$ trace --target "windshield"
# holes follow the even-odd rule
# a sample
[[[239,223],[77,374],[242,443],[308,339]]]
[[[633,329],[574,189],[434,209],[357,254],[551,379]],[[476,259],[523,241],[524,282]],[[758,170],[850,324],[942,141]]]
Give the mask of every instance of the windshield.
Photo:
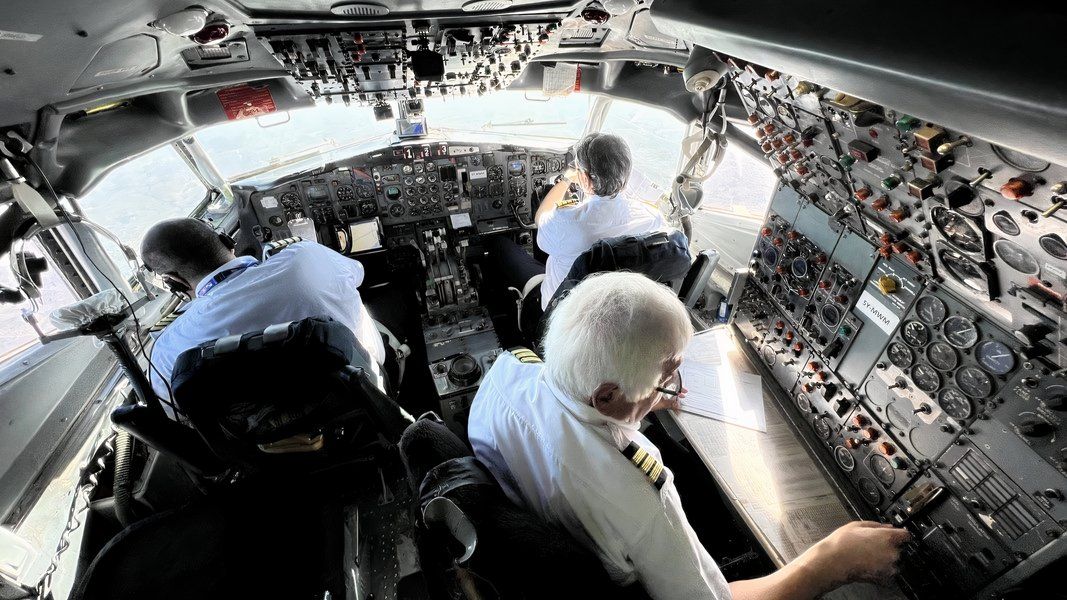
[[[315,107],[291,111],[281,123],[265,127],[255,119],[233,121],[204,129],[195,135],[224,176],[231,181],[259,178],[268,179],[267,174],[281,169],[288,173],[320,166],[326,162],[385,145],[395,140],[395,120],[376,121],[371,108],[337,106]],[[430,97],[423,102],[431,137],[457,138],[464,133],[471,142],[489,138],[500,141],[511,139],[537,140],[541,146],[567,146],[581,136],[587,120],[591,97],[580,94],[543,100],[527,99],[524,92],[506,91],[487,95],[456,98]]]

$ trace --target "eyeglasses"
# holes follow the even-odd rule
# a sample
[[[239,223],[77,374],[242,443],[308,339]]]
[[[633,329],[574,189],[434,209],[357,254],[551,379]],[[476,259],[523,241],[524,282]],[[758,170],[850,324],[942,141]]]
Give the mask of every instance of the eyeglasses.
[[[669,377],[668,381],[662,386],[657,386],[655,390],[667,396],[679,396],[683,388],[682,376],[679,369],[676,369]],[[676,384],[672,390],[670,386],[672,383]]]

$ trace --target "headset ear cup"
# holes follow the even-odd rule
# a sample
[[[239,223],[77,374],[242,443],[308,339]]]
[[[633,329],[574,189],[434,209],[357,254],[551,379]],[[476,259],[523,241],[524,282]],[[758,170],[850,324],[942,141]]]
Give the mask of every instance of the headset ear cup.
[[[221,242],[230,250],[234,250],[236,247],[236,243],[234,239],[229,235],[224,232],[219,232],[218,236]]]

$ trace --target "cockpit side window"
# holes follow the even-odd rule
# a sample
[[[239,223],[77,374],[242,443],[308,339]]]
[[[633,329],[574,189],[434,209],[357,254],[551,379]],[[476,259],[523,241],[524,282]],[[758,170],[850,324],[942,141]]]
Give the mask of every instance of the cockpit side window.
[[[654,192],[669,193],[672,181],[678,172],[682,141],[687,125],[672,114],[662,109],[633,102],[613,99],[600,128],[602,132],[618,135],[628,142],[631,150],[633,165],[630,187],[643,184]],[[649,202],[656,198],[647,198]]]
[[[108,229],[129,246],[137,250],[143,235],[151,225],[165,218],[188,216],[206,199],[207,188],[169,144],[136,158],[116,168],[88,193],[77,201],[85,216]],[[128,278],[132,275],[129,264],[115,245],[109,242],[102,243],[122,274]]]

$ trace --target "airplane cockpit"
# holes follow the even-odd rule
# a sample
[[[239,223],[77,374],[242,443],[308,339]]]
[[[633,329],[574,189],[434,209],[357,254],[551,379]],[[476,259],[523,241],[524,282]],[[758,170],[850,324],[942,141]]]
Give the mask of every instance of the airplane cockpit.
[[[1067,404],[1067,102],[1056,74],[1065,72],[1060,9],[1016,7],[1008,14],[913,2],[875,7],[661,0],[311,0],[11,2],[0,19],[0,594],[2,600],[247,598],[326,599],[676,598],[632,579],[623,587],[589,547],[589,535],[537,517],[475,455],[467,426],[481,386],[498,361],[542,365],[546,327],[580,281],[604,272],[636,272],[669,289],[696,331],[679,369],[677,410],[654,410],[637,428],[663,455],[622,453],[655,484],[666,465],[693,531],[728,582],[782,574],[841,526],[871,520],[908,533],[890,577],[840,582],[823,597],[849,600],[1067,597],[1057,572],[1067,561],[1067,447],[1059,437]],[[604,133],[625,141],[628,173],[611,197],[656,217],[656,230],[592,238],[553,285],[541,215],[587,205],[593,197],[582,141]],[[207,292],[250,267],[280,265],[302,247],[323,258],[296,270],[319,289],[275,286],[270,302],[237,299],[225,311],[284,303],[291,318],[211,335],[164,359],[156,343],[209,303]],[[219,239],[237,266],[186,286],[150,263],[142,245],[156,223],[189,217]],[[359,302],[383,360],[357,330],[312,309],[320,295]]]

